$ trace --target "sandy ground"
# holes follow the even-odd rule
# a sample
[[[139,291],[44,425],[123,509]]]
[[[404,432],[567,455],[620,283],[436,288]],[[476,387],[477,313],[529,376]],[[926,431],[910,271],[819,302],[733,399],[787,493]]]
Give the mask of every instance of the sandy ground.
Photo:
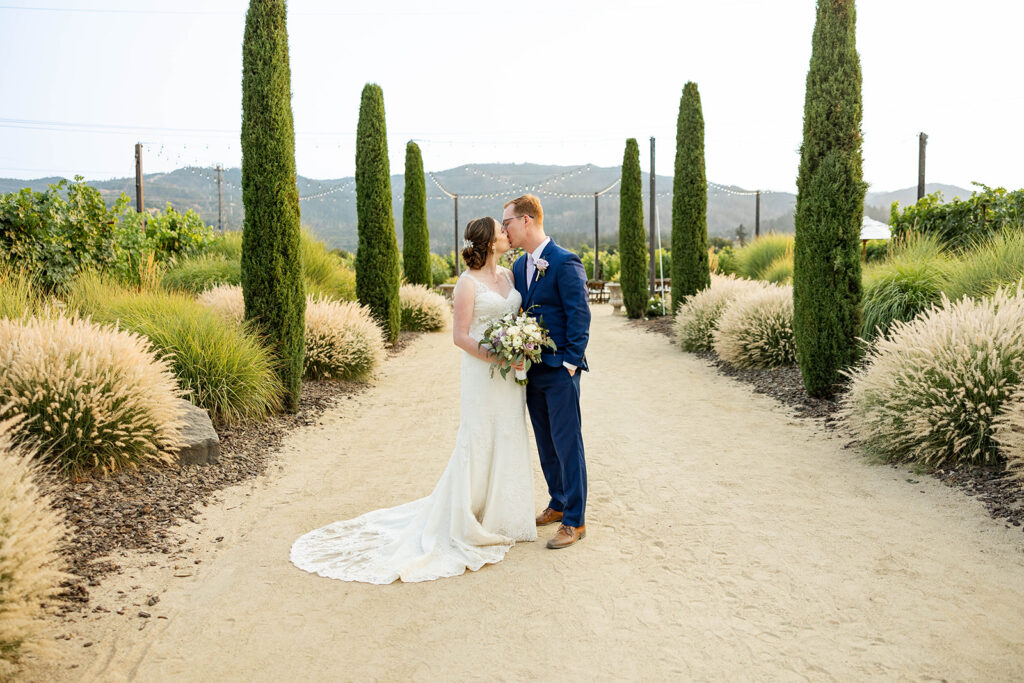
[[[589,467],[588,537],[579,545],[557,553],[542,546],[555,527],[544,528],[540,542],[517,545],[502,562],[460,577],[421,584],[364,585],[328,580],[296,570],[287,559],[292,540],[313,527],[428,494],[447,462],[458,422],[458,355],[447,334],[424,335],[388,365],[375,388],[326,412],[319,425],[291,434],[272,475],[228,492],[195,523],[181,529],[188,560],[135,556],[119,559],[129,570],[94,590],[93,604],[127,614],[97,613],[60,626],[62,663],[30,669],[28,680],[547,680],[637,679],[792,680],[1021,680],[1024,671],[1024,534],[988,517],[980,504],[924,476],[868,463],[812,421],[798,420],[769,398],[758,396],[656,336],[628,326],[602,305],[595,312],[589,357],[594,371],[583,378],[584,433]],[[539,466],[535,466],[536,506],[546,503]]]

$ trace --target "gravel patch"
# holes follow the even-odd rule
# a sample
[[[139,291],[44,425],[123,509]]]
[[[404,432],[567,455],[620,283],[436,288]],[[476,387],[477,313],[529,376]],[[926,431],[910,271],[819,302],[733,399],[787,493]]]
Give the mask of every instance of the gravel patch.
[[[810,398],[805,392],[800,372],[797,366],[771,369],[739,369],[722,362],[713,351],[694,353],[717,368],[720,373],[748,384],[754,392],[770,396],[793,409],[797,417],[821,419],[827,430],[842,430],[843,424],[838,414],[845,387],[841,387],[838,393],[831,399]],[[940,469],[926,473],[982,503],[992,518],[1005,521],[1006,525],[1024,529],[1024,480],[1012,478],[1002,466],[990,467],[964,467],[948,470]],[[674,344],[670,316],[658,318],[626,321],[631,325],[649,332],[663,334]]]
[[[350,399],[367,386],[349,381],[304,381],[298,413],[278,414],[258,422],[215,426],[221,442],[221,459],[215,464],[180,466],[159,466],[118,472],[110,475],[96,474],[70,479],[54,474],[43,473],[39,486],[50,497],[54,507],[64,514],[70,530],[61,549],[71,580],[65,582],[59,609],[65,613],[82,609],[89,601],[89,586],[98,586],[103,576],[120,569],[115,557],[131,550],[168,555],[180,552],[182,541],[170,530],[185,520],[195,522],[201,508],[208,506],[215,492],[263,475],[289,431],[315,424],[321,414],[339,400]],[[389,358],[399,353],[420,333],[405,333],[387,349]]]

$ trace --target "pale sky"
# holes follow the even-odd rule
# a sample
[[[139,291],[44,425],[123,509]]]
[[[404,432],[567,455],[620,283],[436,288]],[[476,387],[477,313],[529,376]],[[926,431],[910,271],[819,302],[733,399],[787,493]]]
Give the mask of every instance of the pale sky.
[[[494,162],[619,165],[627,136],[640,140],[642,168],[648,171],[648,137],[657,138],[656,172],[671,176],[679,98],[685,81],[698,82],[706,125],[705,150],[708,180],[753,189],[794,191],[814,9],[812,0],[590,1],[508,3],[291,0],[288,19],[298,173],[317,179],[353,175],[358,105],[363,84],[376,81],[384,90],[392,173],[403,173],[405,141],[419,140],[427,171]],[[133,143],[145,142],[145,172],[167,171],[185,165],[240,165],[241,43],[247,2],[240,0],[0,0],[0,176],[24,178],[81,173],[91,180],[134,175]],[[863,70],[865,179],[876,192],[917,185],[917,132],[929,134],[927,180],[966,186],[974,180],[1011,189],[1024,188],[1024,144],[1017,129],[1024,113],[1024,90],[1018,86],[1024,4],[1016,1],[864,0],[858,3],[857,44]]]

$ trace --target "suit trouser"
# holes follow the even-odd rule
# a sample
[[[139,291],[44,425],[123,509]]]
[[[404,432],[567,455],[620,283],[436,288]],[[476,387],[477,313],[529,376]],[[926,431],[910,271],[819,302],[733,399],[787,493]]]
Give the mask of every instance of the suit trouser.
[[[583,442],[581,432],[580,389],[581,369],[571,376],[564,366],[552,367],[539,363],[530,368],[526,390],[526,401],[534,431],[541,465],[548,487],[550,497],[549,508],[563,512],[563,524],[576,527],[585,525],[587,478]]]

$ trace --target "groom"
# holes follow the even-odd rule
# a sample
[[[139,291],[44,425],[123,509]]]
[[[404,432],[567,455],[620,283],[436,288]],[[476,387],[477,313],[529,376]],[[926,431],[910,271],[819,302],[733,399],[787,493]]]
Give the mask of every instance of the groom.
[[[525,195],[505,203],[502,224],[512,246],[527,251],[513,265],[515,284],[523,299],[522,308],[543,321],[557,347],[556,351],[544,350],[540,363],[534,364],[528,372],[526,400],[550,497],[548,507],[535,519],[538,527],[561,521],[558,531],[546,544],[551,549],[565,548],[585,537],[585,510],[587,479],[581,428],[580,401],[580,371],[588,370],[585,354],[591,318],[586,288],[586,273],[578,256],[552,242],[544,232],[542,207],[537,196]]]

